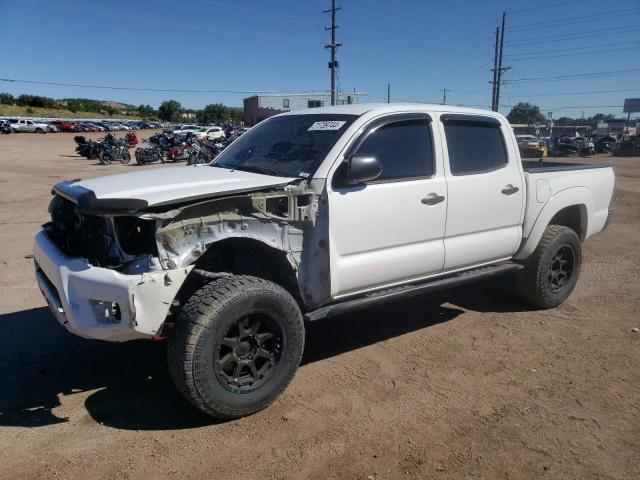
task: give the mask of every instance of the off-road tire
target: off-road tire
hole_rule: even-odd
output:
[[[548,225],[545,230],[535,251],[523,262],[524,268],[516,273],[515,277],[517,290],[520,296],[527,302],[544,309],[556,307],[565,301],[574,289],[580,274],[582,260],[581,243],[575,231],[567,227],[558,225]],[[561,252],[570,253],[573,257],[573,263],[571,267],[571,272],[562,288],[554,288],[552,277],[552,268],[554,264],[554,260]]]
[[[238,418],[257,412],[272,403],[288,385],[297,370],[304,348],[304,323],[298,304],[288,292],[276,284],[256,277],[232,275],[215,280],[203,286],[191,296],[182,309],[173,332],[169,339],[167,358],[170,375],[180,393],[200,410],[211,416],[224,419]],[[240,319],[254,314],[272,316],[282,334],[281,349],[278,360],[256,389],[246,393],[231,389],[220,378],[220,365],[215,359],[222,344],[222,340]]]

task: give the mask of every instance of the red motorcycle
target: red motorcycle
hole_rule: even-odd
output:
[[[138,143],[138,139],[136,133],[132,131],[127,133],[125,137],[129,148],[135,147]]]
[[[175,162],[176,161],[189,159],[192,148],[187,142],[177,142],[168,149],[167,156],[167,160]]]

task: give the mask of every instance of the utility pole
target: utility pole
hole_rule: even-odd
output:
[[[390,98],[391,92],[390,87],[390,83],[388,83],[387,86],[387,103],[390,103],[391,96]]]
[[[443,105],[446,104],[446,93],[452,90],[444,88],[442,89],[443,93],[443,99],[442,103]]]
[[[496,29],[495,51],[494,54],[494,66],[492,70],[493,74],[492,89],[492,94],[491,107],[492,111],[498,111],[498,108],[496,104],[496,92],[498,73],[498,65],[499,45],[499,41],[500,29],[499,25]]]
[[[340,43],[336,43],[336,30],[338,27],[336,24],[336,11],[341,9],[341,7],[337,6],[335,0],[332,0],[332,7],[329,9],[324,9],[323,12],[327,13],[331,12],[331,27],[325,27],[325,30],[331,30],[331,43],[325,45],[325,48],[331,50],[331,59],[328,65],[331,71],[331,105],[336,105],[336,70],[338,67],[338,62],[336,58],[336,54],[337,48],[343,45]]]
[[[504,40],[505,22],[506,12],[503,12],[502,17],[502,25],[500,34],[501,36],[500,41],[498,62],[497,75],[495,102],[496,111],[498,111],[500,105],[499,101],[500,97],[500,87],[502,83],[502,72],[510,69],[510,67],[502,67],[503,50]]]

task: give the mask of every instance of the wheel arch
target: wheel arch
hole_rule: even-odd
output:
[[[582,242],[590,236],[589,227],[589,219],[593,210],[593,194],[591,190],[585,187],[573,187],[561,191],[551,197],[551,198],[539,213],[528,235],[524,238],[521,247],[513,257],[518,260],[526,259],[536,248],[547,226],[553,224],[563,225],[574,230]]]
[[[249,275],[276,283],[290,293],[304,312],[306,308],[298,281],[297,268],[286,252],[274,247],[261,238],[253,236],[228,237],[209,244],[204,252],[193,264],[194,268],[187,277],[176,297],[180,304],[184,303],[193,293],[209,280],[202,275],[202,271],[213,273],[227,273],[235,275]]]

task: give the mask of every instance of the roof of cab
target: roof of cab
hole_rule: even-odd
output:
[[[371,103],[369,104],[362,104],[340,105],[306,109],[296,110],[284,113],[279,115],[331,114],[338,114],[355,115],[360,116],[366,113],[374,110],[378,113],[387,113],[407,111],[425,111],[480,114],[491,116],[502,116],[490,110],[449,105],[422,103]]]

